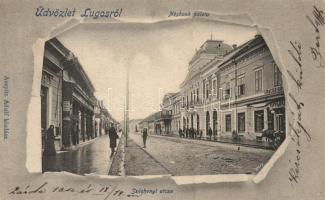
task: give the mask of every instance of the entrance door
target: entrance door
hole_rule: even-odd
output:
[[[199,122],[200,118],[199,120],[199,115],[197,113],[197,129],[199,132],[200,128],[200,120]]]
[[[41,131],[42,139],[42,149],[44,149],[45,139],[47,127],[47,116],[48,110],[47,112],[48,102],[48,88],[43,86],[41,86],[41,90],[40,94],[41,98],[41,127],[42,133]]]
[[[43,86],[41,88],[41,95],[40,93],[41,97],[41,126],[42,130],[47,130],[47,115],[48,99],[48,88]]]
[[[285,125],[284,114],[276,114],[276,131],[284,132],[285,130]]]
[[[213,111],[213,135],[216,136],[217,134],[217,111]]]
[[[208,110],[206,113],[206,133],[208,133],[210,122],[210,115]]]
[[[186,126],[186,120],[184,116],[183,118],[183,132],[185,130]]]

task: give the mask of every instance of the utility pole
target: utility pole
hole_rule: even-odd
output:
[[[129,128],[129,66],[127,66],[127,70],[126,85],[126,103],[125,110],[126,108],[125,113],[125,131],[126,135],[125,133],[126,139],[125,144],[126,148],[128,146],[128,142]]]

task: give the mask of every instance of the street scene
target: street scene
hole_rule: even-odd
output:
[[[177,176],[186,175],[228,174],[256,174],[264,165],[260,163],[266,163],[273,153],[273,151],[263,149],[247,147],[243,147],[221,143],[198,140],[186,140],[181,138],[154,136],[148,138],[147,147],[143,149],[142,136],[139,134],[134,133],[130,135],[129,145],[128,149],[132,148],[132,151],[126,151],[125,175],[151,175],[168,174]],[[148,165],[148,162],[142,163],[142,157],[149,157],[145,158],[154,164]],[[141,149],[140,152],[135,152],[133,149]]]
[[[159,24],[147,25],[138,24],[136,29],[132,29],[132,40],[124,36],[130,34],[128,28],[120,29],[115,24],[109,31],[102,27],[89,24],[78,27],[45,43],[41,88],[40,93],[41,107],[42,166],[43,172],[64,171],[81,175],[94,173],[103,175],[120,176],[164,175],[180,176],[193,175],[234,174],[257,174],[269,160],[286,138],[285,99],[281,72],[261,34],[255,28],[232,27],[228,25],[221,25],[214,28],[207,22],[194,23],[188,20],[188,26],[177,28],[172,24],[173,35],[165,30],[169,25],[163,26]],[[86,43],[94,51],[84,51]],[[180,52],[178,44],[184,44],[184,49]],[[161,34],[155,34],[153,30],[159,30]]]

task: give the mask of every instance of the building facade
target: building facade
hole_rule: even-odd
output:
[[[104,123],[110,122],[117,123],[104,106],[99,104],[99,102],[94,95],[95,89],[88,76],[79,62],[72,52],[65,47],[57,38],[53,38],[45,43],[42,76],[40,92],[41,104],[41,119],[42,141],[42,148],[45,142],[46,131],[50,125],[54,125],[55,144],[56,150],[61,150],[68,149],[80,143],[94,138],[103,134],[103,129]]]
[[[250,140],[261,140],[262,132],[266,130],[272,130],[278,134],[285,135],[285,104],[284,93],[282,83],[282,75],[272,56],[272,55],[261,35],[256,35],[254,38],[237,47],[236,45],[230,46],[218,40],[207,40],[195,54],[189,63],[188,72],[186,78],[180,86],[180,91],[175,95],[171,95],[169,104],[172,105],[171,127],[172,133],[179,128],[184,130],[190,128],[202,131],[203,137],[207,137],[208,131],[211,127],[212,133],[211,139],[226,138],[240,138]],[[178,110],[176,105],[180,105]]]
[[[62,61],[62,60],[66,59],[66,55],[59,47],[57,40],[51,40],[45,43],[42,74],[40,93],[41,105],[41,119],[42,141],[42,150],[44,147],[44,142],[46,135],[46,131],[50,125],[54,125],[55,145],[56,149],[59,149],[61,145],[62,127],[62,93],[63,71],[64,67]]]

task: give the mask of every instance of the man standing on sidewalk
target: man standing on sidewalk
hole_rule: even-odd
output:
[[[146,147],[146,142],[148,134],[147,135],[147,130],[145,127],[142,132],[143,132],[143,143],[145,149]]]
[[[208,134],[210,141],[212,140],[212,134],[213,132],[210,126],[209,125]]]
[[[108,129],[108,132],[110,140],[111,156],[111,158],[114,154],[116,145],[116,141],[119,136],[118,136],[115,127],[114,129],[114,124],[112,123],[111,122],[109,130],[108,128],[107,127],[106,132],[107,130]]]

